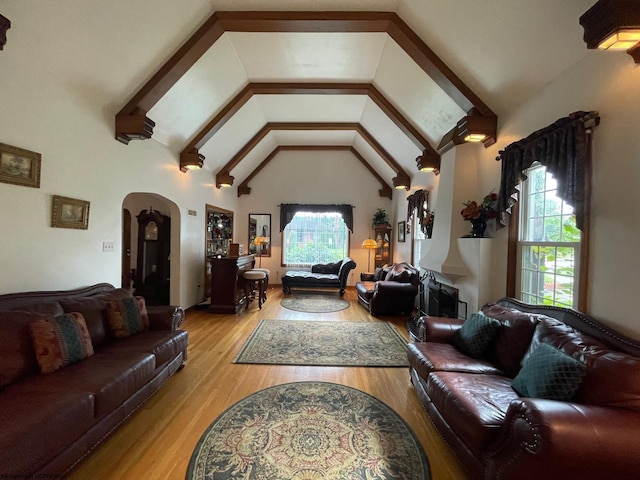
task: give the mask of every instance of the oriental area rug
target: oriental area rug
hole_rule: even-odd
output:
[[[346,300],[330,295],[314,293],[306,293],[302,294],[296,294],[282,299],[281,305],[287,309],[297,311],[309,313],[329,313],[344,310],[349,307],[350,303]]]
[[[389,322],[361,322],[286,320],[261,320],[248,339],[235,359],[234,363],[290,365],[386,367],[408,367],[407,352],[407,343]]]
[[[294,382],[275,386],[257,392],[241,400],[222,413],[208,428],[198,442],[190,460],[186,478],[190,480],[227,480],[231,479],[260,480],[292,479],[305,480],[335,479],[400,480],[430,480],[430,472],[427,457],[413,430],[393,409],[369,394],[347,386],[324,382]]]

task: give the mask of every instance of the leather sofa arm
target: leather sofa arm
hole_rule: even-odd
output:
[[[528,480],[546,478],[551,471],[555,478],[629,478],[630,472],[640,472],[640,457],[637,453],[640,446],[636,433],[640,430],[640,416],[637,411],[623,408],[607,407],[531,398],[523,398],[510,404],[503,423],[503,432],[496,444],[485,456],[487,478]]]
[[[375,275],[374,273],[366,272],[361,272],[360,277],[360,281],[364,282],[365,281],[374,281]]]
[[[146,306],[151,330],[170,330],[174,331],[178,329],[184,320],[184,309],[179,306],[153,305],[155,306]]]
[[[418,340],[423,341],[443,343],[450,343],[456,331],[461,327],[464,322],[463,319],[444,317],[427,316],[429,315],[420,317],[416,321],[416,330],[418,333]]]

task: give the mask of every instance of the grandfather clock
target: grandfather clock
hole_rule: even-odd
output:
[[[142,295],[148,305],[169,305],[170,277],[170,228],[171,218],[151,209],[147,210],[142,210],[137,217],[138,223],[138,236],[137,269],[135,291],[135,295]]]
[[[375,267],[381,267],[386,264],[390,264],[392,260],[391,254],[392,250],[392,234],[391,236],[392,228],[387,224],[379,224],[374,226],[374,238],[377,244],[377,247],[375,251]]]

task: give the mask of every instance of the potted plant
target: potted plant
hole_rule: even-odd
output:
[[[378,225],[390,225],[388,220],[388,216],[387,211],[381,208],[378,208],[374,214],[373,216],[372,223],[372,227],[374,228]]]

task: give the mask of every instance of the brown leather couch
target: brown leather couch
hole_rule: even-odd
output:
[[[186,359],[188,340],[187,332],[178,329],[185,315],[181,307],[159,306],[147,307],[150,329],[122,338],[112,338],[106,314],[108,303],[132,296],[126,291],[104,283],[89,287],[69,291],[33,292],[0,295],[0,473],[8,478],[60,478],[133,413],[174,373],[183,366]],[[29,325],[38,319],[52,317],[70,312],[79,312],[84,317],[94,353],[86,358],[62,367],[52,373],[41,373],[34,348]]]
[[[575,311],[556,307],[534,306],[506,298],[482,308],[484,314],[499,321],[498,332],[479,358],[470,358],[451,343],[463,321],[449,318],[421,317],[415,330],[415,341],[408,346],[411,381],[432,422],[473,478],[498,479],[636,479],[640,469],[640,343],[622,335],[593,319]],[[571,399],[563,400],[520,395],[512,388],[512,380],[533,364],[532,355],[538,349],[549,350],[548,345],[584,365],[583,375]],[[534,377],[544,383],[556,374],[542,368],[543,375]],[[570,376],[559,378],[562,389],[572,382]]]
[[[350,271],[356,267],[356,263],[350,257],[346,257],[338,262],[322,264],[316,264],[311,267],[311,271],[297,271],[291,270],[286,272],[282,277],[282,285],[284,293],[290,293],[292,288],[339,288],[339,295],[344,295]]]
[[[367,273],[361,273],[361,281],[356,283],[356,290],[359,302],[374,316],[388,314],[411,314],[414,308],[420,280],[419,270],[405,262],[377,267],[373,274]]]

